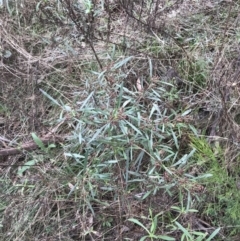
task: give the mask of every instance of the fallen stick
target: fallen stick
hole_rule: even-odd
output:
[[[0,157],[15,155],[20,154],[24,151],[31,151],[40,148],[34,141],[30,141],[22,144],[16,147],[0,149]],[[41,138],[39,138],[42,142],[42,143],[46,145],[47,144],[52,143],[56,143],[60,142],[65,139],[64,137],[60,136],[48,136],[50,135],[46,136]]]

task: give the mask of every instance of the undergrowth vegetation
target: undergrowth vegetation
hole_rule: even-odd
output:
[[[177,240],[185,241],[240,240],[239,113],[239,102],[240,52],[239,1],[182,1],[144,0],[135,1],[121,0],[44,0],[27,0],[15,1],[7,0],[0,3],[1,54],[0,105],[0,197],[0,240],[9,241],[26,240],[142,240]]]

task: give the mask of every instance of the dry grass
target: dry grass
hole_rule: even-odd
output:
[[[237,187],[239,164],[239,89],[239,1],[205,1],[186,1],[165,3],[167,1],[81,1],[92,4],[88,13],[88,5],[78,5],[69,0],[43,2],[22,0],[20,4],[11,4],[1,9],[0,31],[1,36],[0,119],[0,150],[11,148],[20,150],[21,154],[1,157],[0,220],[0,240],[145,240],[171,240],[239,240],[239,196]],[[37,147],[32,151],[24,151],[24,144],[32,140]],[[47,143],[42,139],[50,135],[54,141]]]

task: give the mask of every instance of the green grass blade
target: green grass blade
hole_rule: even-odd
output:
[[[136,224],[141,227],[149,234],[151,233],[149,231],[141,222],[134,218],[131,218],[127,220],[130,221]]]
[[[218,234],[221,229],[220,227],[216,229],[209,237],[209,239],[208,237],[206,241],[210,241]]]
[[[32,137],[34,141],[37,145],[42,151],[47,152],[48,151],[47,148],[45,148],[44,144],[40,138],[34,133],[31,133]]]

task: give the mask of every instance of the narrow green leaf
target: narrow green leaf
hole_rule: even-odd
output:
[[[76,159],[79,158],[79,159],[84,158],[86,157],[76,153],[65,153],[64,152],[65,156],[72,157]]]
[[[129,99],[127,100],[122,104],[122,108],[126,107],[126,106],[133,100]]]
[[[93,90],[83,102],[79,110],[82,110],[85,106],[91,97],[93,96],[94,92]]]
[[[161,97],[158,92],[156,92],[153,88],[152,91],[160,100]]]
[[[206,237],[207,233],[200,232],[196,231],[195,231],[191,233],[194,235],[199,236],[200,236],[201,239],[200,240],[204,237]]]
[[[121,120],[120,122],[119,120],[119,126],[123,134],[126,135],[128,134],[128,127],[125,126],[125,122]]]
[[[180,166],[181,167],[185,165],[191,156],[195,153],[196,149],[194,149],[188,154],[186,154],[179,160],[174,164],[172,165],[173,167],[176,166]]]
[[[186,164],[187,160],[187,154],[186,154],[181,158],[180,158],[176,163],[172,165],[172,167],[179,166],[184,166],[182,165]]]
[[[153,70],[152,61],[148,56],[149,68],[149,75],[150,79],[151,79],[153,75]]]
[[[10,16],[12,15],[13,9],[12,11],[9,5],[9,0],[6,1],[6,6]]]
[[[38,162],[35,160],[29,160],[31,161],[27,161],[21,168],[20,167],[17,173],[17,175],[21,176],[24,172],[30,168]]]
[[[185,111],[181,116],[183,117],[189,114],[192,110],[193,109],[189,109]]]
[[[91,139],[89,140],[88,144],[89,144],[93,141],[102,133],[103,134],[106,129],[109,125],[110,124],[107,124],[103,126],[99,129],[98,129]]]
[[[40,8],[40,6],[42,2],[43,1],[41,1],[37,3],[36,8],[36,12],[38,12]]]
[[[195,135],[198,136],[198,132],[196,128],[194,126],[190,125],[189,126],[190,128]]]
[[[150,231],[153,235],[156,231],[158,218],[159,217],[155,216],[152,221],[152,222],[151,226]]]
[[[211,173],[207,174],[204,174],[200,176],[196,177],[194,177],[195,180],[204,178],[208,178],[213,176],[213,174],[209,174]],[[185,174],[187,176],[191,176],[186,174]]]
[[[163,240],[170,241],[175,241],[176,239],[168,236],[162,235],[160,235],[156,237],[158,237],[158,238]]]
[[[184,233],[186,237],[192,238],[192,237],[188,231],[188,230],[184,228],[181,224],[176,221],[175,222],[175,223],[180,230]]]
[[[118,160],[109,160],[104,162],[107,164],[115,164],[119,162]]]
[[[187,213],[189,211],[191,210],[189,210],[192,202],[192,200],[189,190],[186,192],[188,193],[187,200],[187,205],[186,209]]]
[[[151,119],[151,117],[156,110],[156,105],[154,103],[153,106],[150,112],[149,119]]]
[[[31,133],[32,137],[34,141],[37,145],[42,151],[47,152],[48,151],[47,148],[45,148],[44,144],[40,138],[34,133]]]
[[[196,240],[197,241],[201,241],[205,240],[206,234],[205,236],[201,235],[203,236],[198,236]]]
[[[148,230],[141,222],[134,218],[132,218],[128,219],[128,220],[138,225],[144,229],[149,235],[150,233]]]
[[[119,68],[125,64],[130,60],[134,57],[133,56],[129,56],[131,57],[128,57],[120,61],[113,66],[113,70],[115,70]]]
[[[173,130],[171,128],[171,131],[175,145],[178,150],[179,148],[178,140]]]
[[[125,121],[131,128],[132,126],[132,130],[133,129],[138,133],[141,135],[142,135],[141,131],[139,130],[132,124],[126,120]]]
[[[210,241],[218,234],[221,229],[220,227],[216,229],[209,237],[209,239],[208,237],[206,241]]]
[[[121,105],[122,101],[123,93],[123,82],[120,87],[120,93],[118,94],[117,107],[119,109]]]
[[[57,100],[56,100],[44,91],[45,90],[39,89],[43,94],[55,104],[59,106],[61,106]]]
[[[142,200],[146,199],[151,193],[153,191],[149,191],[147,192],[146,192],[142,198]]]
[[[48,145],[47,149],[49,150],[57,147],[56,146],[55,144],[51,144],[49,145]]]
[[[149,236],[145,236],[141,237],[142,238],[138,241],[145,241],[148,237]]]

